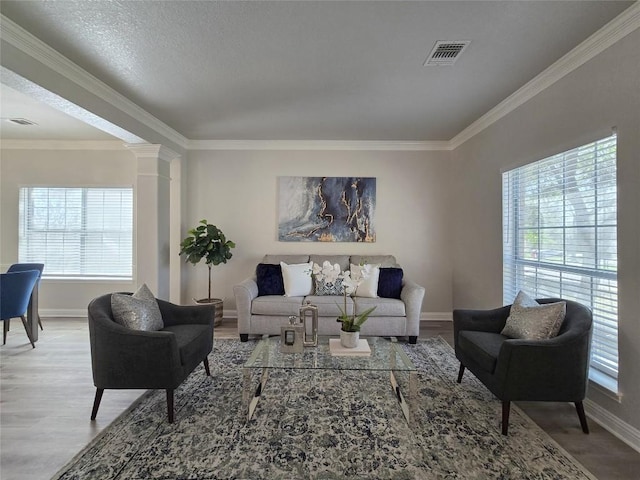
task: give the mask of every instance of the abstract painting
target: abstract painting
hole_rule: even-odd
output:
[[[374,223],[374,217],[376,201],[376,178],[350,177],[279,177],[279,215],[278,228],[280,241],[360,242],[375,242],[376,238]]]

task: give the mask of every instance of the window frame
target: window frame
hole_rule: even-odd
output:
[[[618,240],[617,235],[617,134],[613,134],[528,164],[502,172],[503,272],[503,300],[505,304],[511,303],[518,291],[522,289],[535,296],[551,296],[575,300],[590,307],[594,313],[594,331],[589,369],[589,378],[606,390],[618,395],[619,350],[617,263]],[[543,210],[540,205],[549,201],[549,196],[543,198],[546,187],[543,170],[554,162],[562,162],[561,187],[561,207]],[[578,242],[574,240],[567,242],[567,232],[572,231],[575,237],[579,228],[593,229],[593,245],[588,245],[591,250],[585,249],[586,254],[592,254],[593,266],[585,266],[568,260],[569,245],[575,249]],[[562,233],[561,261],[552,257],[544,258],[541,240],[543,231],[551,229]],[[593,174],[585,175],[586,183],[593,182],[591,191],[575,181],[580,153],[593,148]],[[576,208],[567,197],[579,190],[581,199],[593,197],[592,213],[576,213]],[[606,231],[614,237],[613,253],[605,250],[601,260],[598,241],[601,233]],[[549,226],[541,224],[542,213],[562,215],[562,224]],[[609,208],[613,205],[613,221],[600,221],[598,213],[603,203]],[[537,245],[537,254],[527,258],[525,233],[529,233]],[[521,220],[531,211],[537,220],[537,227],[522,224]],[[592,224],[578,225],[578,218],[593,216]],[[598,189],[601,181],[599,174],[608,179],[602,183],[608,188],[600,193]],[[549,285],[558,284],[559,290],[550,295]],[[573,224],[567,226],[567,212],[570,208]],[[538,205],[532,206],[525,201],[525,195],[527,199]],[[569,168],[574,169],[571,178],[567,173]],[[602,174],[598,167],[610,169]],[[585,279],[589,279],[589,287],[584,287]],[[603,144],[603,154],[597,149]],[[549,276],[540,280],[541,273]],[[612,355],[615,348],[615,363]],[[607,299],[607,289],[610,293]],[[534,181],[538,184],[527,183]]]
[[[77,281],[117,281],[128,282],[133,281],[135,268],[135,187],[130,185],[20,185],[18,195],[19,222],[18,229],[18,254],[19,262],[36,262],[46,264],[42,276],[44,280]],[[30,232],[34,232],[43,237],[50,235],[64,236],[68,235],[81,245],[81,249],[76,258],[77,272],[62,271],[53,267],[59,261],[46,261],[53,255],[49,252],[43,256],[30,253],[29,249],[47,248],[35,242],[30,246],[25,239]],[[53,208],[49,196],[45,207],[46,225],[34,226],[34,203],[33,192],[42,189],[47,196],[56,191],[64,191],[64,204],[61,208],[65,211],[63,223],[67,223],[68,219],[66,212],[69,208],[68,195],[80,192],[81,201],[76,203],[79,213],[74,220],[81,225],[70,228],[61,228],[57,225],[51,228],[49,224]],[[99,270],[100,266],[106,265],[113,256],[98,262],[85,261],[98,251],[107,250],[104,236],[114,239],[117,246],[114,256],[121,257],[123,247],[126,254],[125,262],[118,262],[123,269],[119,272]],[[106,195],[114,192],[119,195],[119,206],[131,207],[127,217],[121,215],[117,216],[121,228],[108,228],[103,224],[109,221],[106,214],[119,215],[115,208],[109,212],[108,199],[103,198],[98,202],[87,200],[91,193]],[[102,228],[90,228],[89,215],[95,220],[94,212],[88,212],[92,208],[98,208],[102,214],[99,220],[103,223]],[[97,250],[91,251],[97,247],[88,247],[91,238],[100,237]],[[122,227],[123,217],[125,221],[124,229]],[[127,225],[126,219],[130,219],[130,225]],[[48,238],[43,244],[48,244]],[[113,241],[107,246],[113,246]],[[66,267],[68,261],[63,262]]]

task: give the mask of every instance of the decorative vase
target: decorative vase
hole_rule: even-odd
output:
[[[341,345],[346,348],[354,348],[358,346],[359,340],[359,331],[353,332],[349,332],[341,330],[340,333],[340,337]]]

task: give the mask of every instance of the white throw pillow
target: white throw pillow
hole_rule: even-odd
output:
[[[380,270],[380,265],[365,264],[361,266],[359,265],[350,264],[351,279],[358,284],[354,296],[359,297],[378,298],[378,293],[377,295]]]
[[[552,338],[558,335],[560,329],[566,313],[566,302],[561,302],[545,304],[540,304],[523,292],[521,290],[516,297],[512,306],[504,328],[501,333],[510,338],[533,340],[538,340]]]
[[[282,273],[285,292],[285,296],[289,297],[293,297],[311,295],[313,290],[312,273],[313,262],[289,265],[283,262],[280,262]]]

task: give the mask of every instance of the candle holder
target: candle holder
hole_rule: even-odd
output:
[[[305,305],[299,309],[300,321],[303,326],[303,344],[305,347],[310,346],[314,347],[318,345],[318,307],[314,305],[313,306],[309,300],[307,300]],[[309,321],[311,323],[310,327],[306,326]],[[308,334],[309,330],[311,331],[309,336]]]

